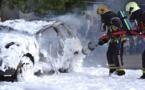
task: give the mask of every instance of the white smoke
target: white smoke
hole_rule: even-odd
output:
[[[77,15],[73,14],[68,14],[64,15],[58,16],[58,20],[59,19],[67,23],[68,24],[76,26],[81,25],[82,21],[81,17]]]

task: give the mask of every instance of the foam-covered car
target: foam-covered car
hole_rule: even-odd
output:
[[[1,40],[0,47],[0,75],[1,79],[9,76],[14,79],[16,79],[22,77],[28,76],[31,74],[39,74],[37,73],[46,74],[57,73],[64,72],[81,71],[82,63],[84,57],[85,57],[81,52],[82,47],[80,42],[78,38],[74,35],[72,31],[64,22],[60,21],[46,21],[36,20],[32,21],[20,20],[7,20],[9,21],[1,22],[0,25],[0,42]]]

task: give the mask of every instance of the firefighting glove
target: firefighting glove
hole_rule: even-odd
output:
[[[103,45],[109,41],[108,39],[104,39],[102,40],[100,39],[98,43],[98,45]]]
[[[98,45],[103,45],[104,43],[104,41],[100,41],[99,40]]]

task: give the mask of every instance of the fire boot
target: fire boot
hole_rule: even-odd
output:
[[[114,66],[109,66],[109,75],[110,75],[116,71],[116,67]]]
[[[141,71],[143,72],[143,75],[139,78],[141,79],[145,79],[145,70]]]
[[[119,76],[125,75],[125,72],[124,68],[121,67],[120,69],[120,67],[116,69],[117,72],[115,73]]]

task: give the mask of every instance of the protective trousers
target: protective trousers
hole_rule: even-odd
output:
[[[107,52],[107,58],[109,66],[117,66],[115,67],[119,68],[123,67],[123,46],[124,42],[121,43],[121,47],[119,48],[117,43],[115,42],[110,42]]]

